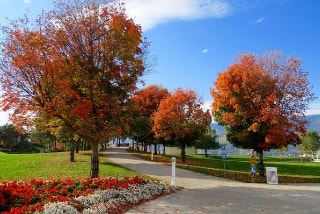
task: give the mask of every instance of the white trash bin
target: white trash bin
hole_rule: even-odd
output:
[[[267,185],[268,184],[278,184],[278,178],[277,171],[277,167],[266,167]]]

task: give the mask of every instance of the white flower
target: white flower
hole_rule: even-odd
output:
[[[118,205],[132,204],[136,204],[140,202],[138,201],[151,199],[155,196],[165,194],[169,194],[177,191],[176,187],[171,187],[164,183],[146,183],[148,184],[136,185],[131,185],[128,189],[124,188],[112,189],[100,190],[96,190],[93,194],[86,196],[80,196],[75,198],[75,202],[82,205],[84,207],[83,214],[97,214],[108,213],[108,210],[115,209]],[[65,202],[47,203],[44,208],[44,213],[52,214],[69,213],[74,214],[79,212],[73,207]]]
[[[46,214],[66,214],[64,213],[73,214],[78,214],[79,212],[78,213],[77,209],[70,205],[66,202],[52,202],[54,203],[49,203],[44,206],[44,210],[43,213]]]

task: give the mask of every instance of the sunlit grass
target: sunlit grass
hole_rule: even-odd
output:
[[[181,158],[179,154],[169,154],[165,155],[155,155],[153,160],[169,164],[171,164],[171,157],[176,157],[177,162],[177,166],[186,169],[198,172],[206,173],[209,169],[223,171],[225,166],[226,170],[230,172],[235,172],[244,173],[248,175],[251,173],[250,160],[250,155],[227,155],[227,159],[223,162],[221,155],[210,155],[207,157],[204,155],[195,154],[186,156],[186,163],[181,162]],[[309,157],[269,156],[264,156],[264,163],[265,167],[277,167],[278,175],[293,177],[299,177],[311,179],[317,179],[317,182],[320,178],[320,162],[311,162]],[[147,160],[150,160],[150,153],[140,152],[134,151],[130,151],[131,153]],[[218,177],[220,175],[214,174]],[[294,182],[294,178],[292,181]],[[258,174],[258,168],[257,171]]]
[[[21,180],[41,179],[45,180],[56,179],[70,178],[74,179],[90,177],[90,152],[83,152],[75,155],[76,162],[70,162],[70,157],[68,152],[51,153],[29,154],[8,154],[0,152],[0,181]],[[117,166],[111,163],[104,157],[100,157],[100,172],[99,177],[131,177],[137,175],[137,173]]]
[[[282,175],[303,176],[314,178],[320,178],[320,162],[310,162],[308,157],[303,158],[299,157],[291,157],[269,156],[265,156],[264,161],[265,167],[277,167],[278,174]],[[227,170],[237,171],[244,172],[249,172],[250,168],[250,155],[228,155],[225,161],[225,165]],[[207,158],[203,155],[191,155],[187,157],[187,160],[196,162],[200,166],[210,167],[212,168],[223,169],[224,165],[223,161],[220,155],[211,155]]]

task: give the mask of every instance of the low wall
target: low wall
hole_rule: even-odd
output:
[[[165,147],[165,153],[168,154],[181,154],[181,149],[177,147]],[[186,154],[197,154],[197,152],[195,148],[189,147],[190,148],[186,148]]]

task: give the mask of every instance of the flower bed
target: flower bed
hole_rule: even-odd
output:
[[[177,191],[177,188],[168,185],[155,180],[149,180],[147,181],[142,178],[138,177],[120,179],[114,178],[103,178],[76,180],[69,179],[59,180],[51,180],[47,181],[33,180],[25,182],[19,181],[4,182],[0,183],[0,213],[7,214],[12,213],[16,214],[23,213],[84,213],[90,214],[97,213],[123,213],[131,207],[144,201]]]

